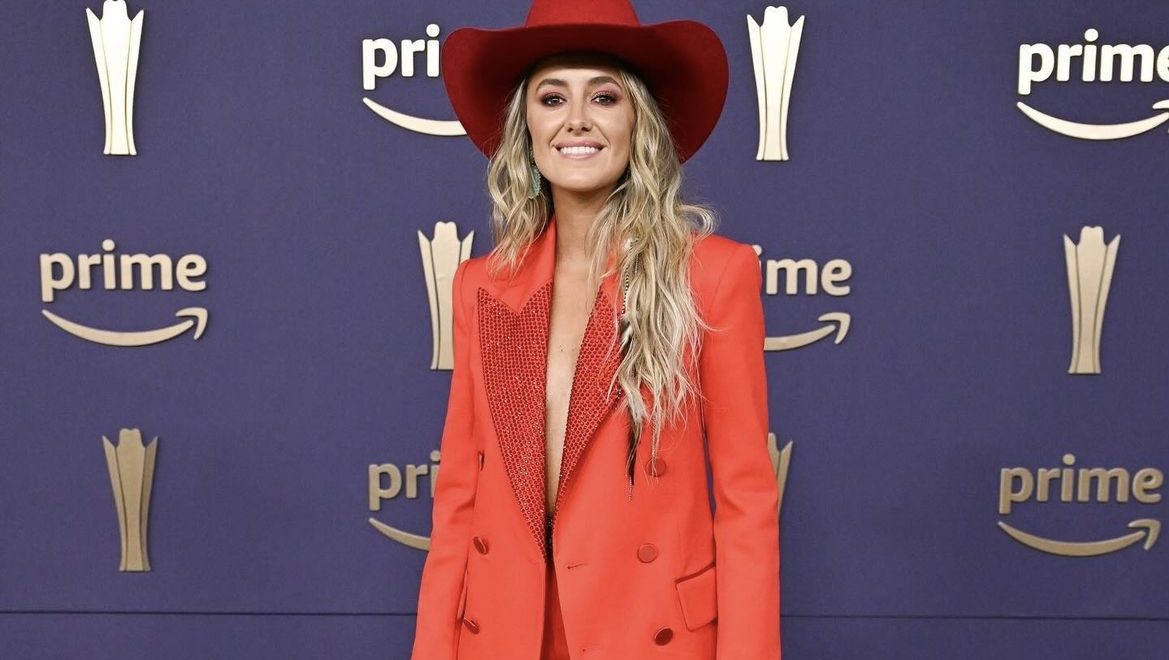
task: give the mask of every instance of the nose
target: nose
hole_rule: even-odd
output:
[[[571,103],[567,123],[567,127],[570,132],[576,133],[591,130],[591,122],[588,116],[588,111],[587,100],[578,100]]]

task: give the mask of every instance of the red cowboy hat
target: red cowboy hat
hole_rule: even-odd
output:
[[[665,115],[681,161],[693,155],[710,135],[723,109],[728,85],[728,67],[725,49],[717,35],[706,25],[689,19],[642,26],[628,0],[534,0],[523,26],[504,29],[460,28],[449,34],[442,48],[442,74],[453,109],[471,139],[489,157],[499,145],[506,101],[531,65],[544,56],[570,51],[597,51],[618,57],[645,81]]]

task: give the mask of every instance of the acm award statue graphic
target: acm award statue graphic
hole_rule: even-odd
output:
[[[756,160],[777,161],[789,161],[787,141],[787,126],[789,102],[805,17],[800,17],[791,25],[786,7],[766,7],[762,24],[757,23],[753,17],[748,15],[748,26],[757,95],[759,123],[759,141]]]
[[[430,370],[449,370],[453,368],[453,341],[452,290],[454,274],[461,262],[469,258],[475,231],[469,232],[464,238],[458,239],[457,223],[439,221],[435,223],[433,238],[429,239],[419,230],[418,237],[429,303],[432,333],[432,356]]]
[[[1067,235],[1063,236],[1073,331],[1072,352],[1068,374],[1101,374],[1100,359],[1100,341],[1105,309],[1117,255],[1120,235],[1116,235],[1108,244],[1104,243],[1102,226],[1083,226],[1081,230],[1079,243],[1075,245]]]
[[[129,18],[126,3],[122,0],[105,0],[102,7],[102,18],[97,18],[91,10],[86,8],[87,17],[103,101],[105,124],[105,141],[103,153],[107,155],[137,155],[133,134],[133,103],[144,11],[140,10],[133,19]]]
[[[121,543],[120,571],[143,572],[150,570],[147,548],[149,508],[157,449],[157,437],[144,447],[139,429],[122,428],[120,432],[116,448],[106,437],[102,437],[119,524]]]

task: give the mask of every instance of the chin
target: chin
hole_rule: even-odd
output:
[[[552,182],[552,185],[563,191],[578,194],[583,194],[611,190],[618,184],[620,178],[615,178],[611,180],[603,180],[591,179],[586,181],[578,180],[572,180],[561,182]]]

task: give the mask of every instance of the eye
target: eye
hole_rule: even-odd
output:
[[[559,103],[551,103],[548,101],[558,99],[563,101],[563,97],[558,94],[554,93],[550,93],[540,98],[540,103],[547,106],[550,105],[559,105]]]
[[[605,91],[597,94],[594,98],[602,101],[604,105],[611,105],[616,103],[621,99],[616,93]]]

